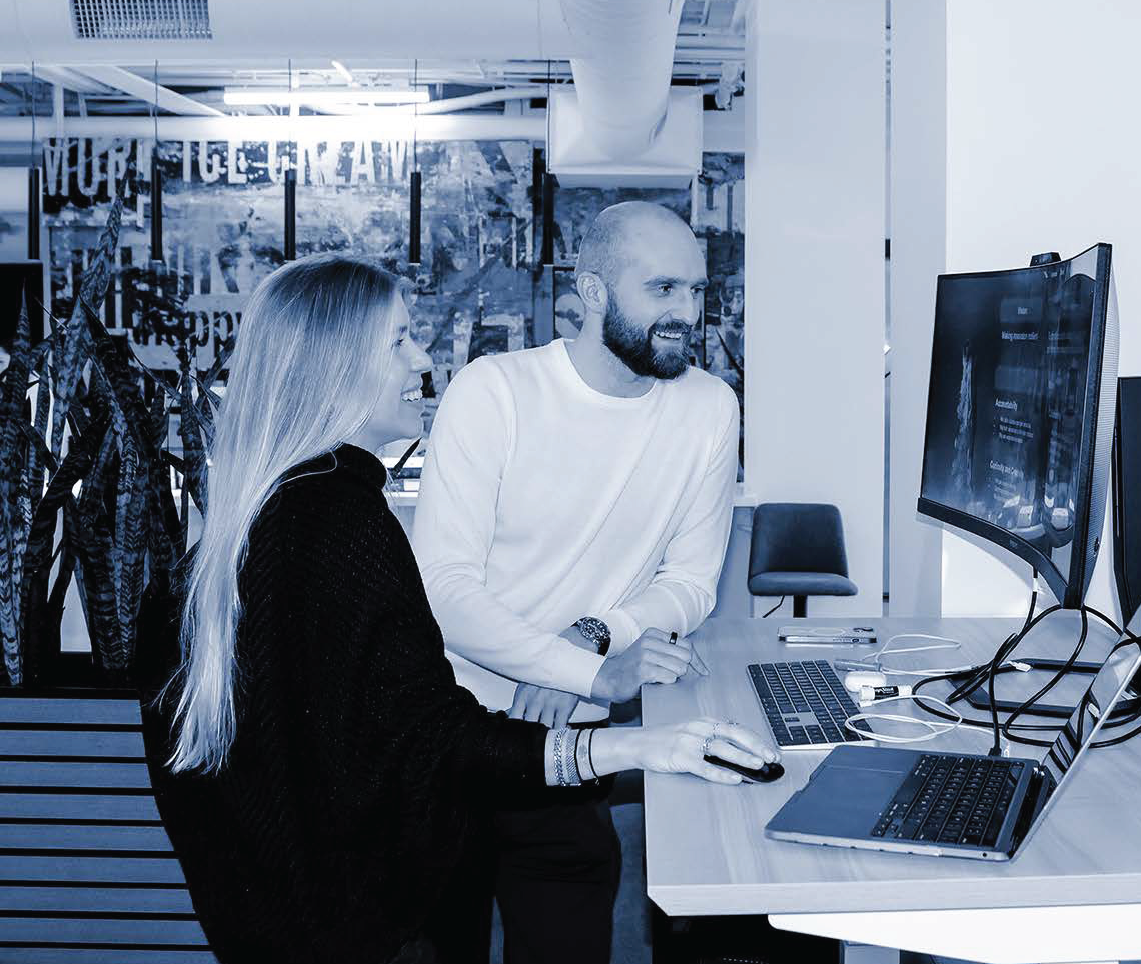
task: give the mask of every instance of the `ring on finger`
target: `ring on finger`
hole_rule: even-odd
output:
[[[705,737],[702,746],[702,753],[704,757],[710,754],[710,750],[715,737],[712,734]]]

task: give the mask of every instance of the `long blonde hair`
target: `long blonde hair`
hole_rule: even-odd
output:
[[[207,481],[207,508],[203,531],[187,577],[180,631],[183,663],[175,678],[183,684],[173,721],[174,749],[168,764],[174,772],[195,769],[214,772],[224,764],[235,735],[236,632],[242,614],[237,577],[245,556],[251,526],[288,468],[330,452],[365,426],[376,406],[393,351],[396,304],[402,293],[401,280],[366,259],[334,254],[308,256],[276,269],[255,289],[245,309],[229,367],[229,382],[217,416]]]

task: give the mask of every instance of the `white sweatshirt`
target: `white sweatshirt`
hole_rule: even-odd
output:
[[[510,707],[517,680],[588,696],[603,658],[558,636],[582,616],[599,616],[611,629],[611,654],[621,652],[650,627],[686,635],[696,629],[712,610],[730,529],[738,460],[739,408],[735,393],[720,379],[694,367],[674,381],[657,381],[643,397],[619,398],[595,391],[580,378],[561,338],[543,347],[476,359],[457,374],[443,397],[431,433],[414,522],[413,544],[433,612],[440,625],[457,680],[491,710]],[[583,702],[573,720],[604,717],[605,707]]]

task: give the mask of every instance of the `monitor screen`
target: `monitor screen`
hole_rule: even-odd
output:
[[[945,510],[937,516],[997,541],[1002,533],[1017,537],[1002,544],[1032,558],[1039,569],[1054,567],[1054,588],[1069,577],[1075,544],[1084,552],[1084,536],[1078,530],[1088,516],[1090,443],[1097,417],[1099,378],[1104,331],[1105,298],[1099,296],[1099,245],[1072,259],[1020,270],[941,276],[938,284],[921,499]]]

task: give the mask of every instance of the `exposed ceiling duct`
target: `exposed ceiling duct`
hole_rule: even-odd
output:
[[[666,118],[674,55],[683,0],[559,0],[564,20],[575,51],[582,52],[570,58],[578,102],[583,115],[585,132],[604,155],[616,159],[628,159],[647,151]]]
[[[682,0],[560,0],[566,30],[575,49],[570,59],[575,91],[553,90],[549,105],[548,167],[565,186],[685,186],[700,169],[702,146],[702,98],[700,89],[670,90]]]

